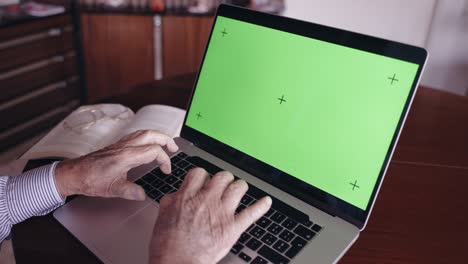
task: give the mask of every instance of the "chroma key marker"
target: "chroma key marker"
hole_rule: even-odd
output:
[[[278,99],[280,102],[281,105],[282,103],[287,101],[284,99],[284,96],[283,94],[281,98],[278,98]]]
[[[228,34],[226,31],[225,27],[222,32],[221,31],[222,37],[223,37]]]
[[[354,183],[350,183],[350,185],[354,186],[352,188],[353,192],[355,188],[361,188],[357,185],[357,181],[356,179]]]

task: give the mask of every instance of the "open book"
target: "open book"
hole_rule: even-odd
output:
[[[173,137],[178,137],[182,126],[185,115],[185,111],[181,109],[164,105],[149,105],[142,108],[136,113],[123,105],[115,104],[100,104],[96,105],[82,106],[73,112],[55,127],[44,137],[20,158],[25,159],[54,158],[72,158],[81,156],[97,150],[114,143],[124,136],[138,130],[145,130],[150,129],[159,131]]]

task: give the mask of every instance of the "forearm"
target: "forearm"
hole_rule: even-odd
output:
[[[11,177],[4,176],[0,177],[0,241],[3,241],[8,235],[12,226],[29,218],[34,216],[45,215],[59,206],[63,204],[64,201],[58,192],[55,182],[55,167],[57,163],[39,168],[27,172],[17,176]]]

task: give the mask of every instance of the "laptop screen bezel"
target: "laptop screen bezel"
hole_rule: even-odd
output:
[[[394,148],[412,99],[428,53],[424,49],[400,43],[339,29],[279,16],[269,14],[229,5],[222,4],[218,8],[208,40],[207,44],[190,99],[187,114],[189,111],[208,48],[216,21],[218,16],[221,16],[278,30],[365,51],[405,61],[420,65],[417,72],[389,148],[365,211],[347,202],[306,183],[250,156],[202,133],[186,125],[187,115],[186,115],[181,132],[181,137],[185,138],[200,148],[263,180],[309,204],[318,208],[333,216],[337,216],[361,228],[365,225]]]

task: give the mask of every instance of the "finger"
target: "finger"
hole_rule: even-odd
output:
[[[136,184],[128,181],[126,180],[122,180],[124,181],[119,181],[114,183],[111,187],[111,193],[114,197],[118,197],[129,200],[136,200],[141,201],[145,200],[146,195],[144,190],[143,189],[143,188]]]
[[[230,211],[234,211],[238,206],[240,202],[240,201],[248,189],[248,184],[243,180],[237,180],[229,184],[229,185],[225,190],[221,198],[225,205]]]
[[[235,216],[235,220],[239,233],[244,232],[249,226],[255,222],[267,212],[270,208],[272,203],[272,199],[268,196],[262,198],[256,202],[245,209]]]
[[[226,189],[234,179],[234,177],[231,172],[223,171],[216,174],[203,186],[203,190],[209,195],[213,195],[219,198],[219,200]]]
[[[146,164],[152,162],[156,160],[160,165],[161,171],[167,174],[171,172],[171,162],[169,157],[167,153],[163,150],[161,146],[157,145],[147,145],[145,146],[141,146],[131,147],[128,151],[124,152],[125,157],[122,158],[122,162],[126,163],[131,168],[138,166],[142,164]]]
[[[202,168],[195,168],[191,170],[190,170],[181,186],[179,190],[179,192],[184,193],[190,196],[194,195],[202,188],[209,177],[208,178],[208,173]]]
[[[174,194],[176,193],[170,193],[163,195],[163,196],[160,200],[159,204],[160,208],[160,210],[166,208],[171,207],[171,208],[175,205],[173,204]]]
[[[136,136],[134,138],[130,139],[131,144],[138,146],[139,145],[143,145],[156,144],[162,146],[166,146],[169,151],[172,152],[176,152],[178,149],[178,147],[173,139],[169,136],[160,132],[153,130],[146,130],[142,131],[138,131],[136,132]]]

